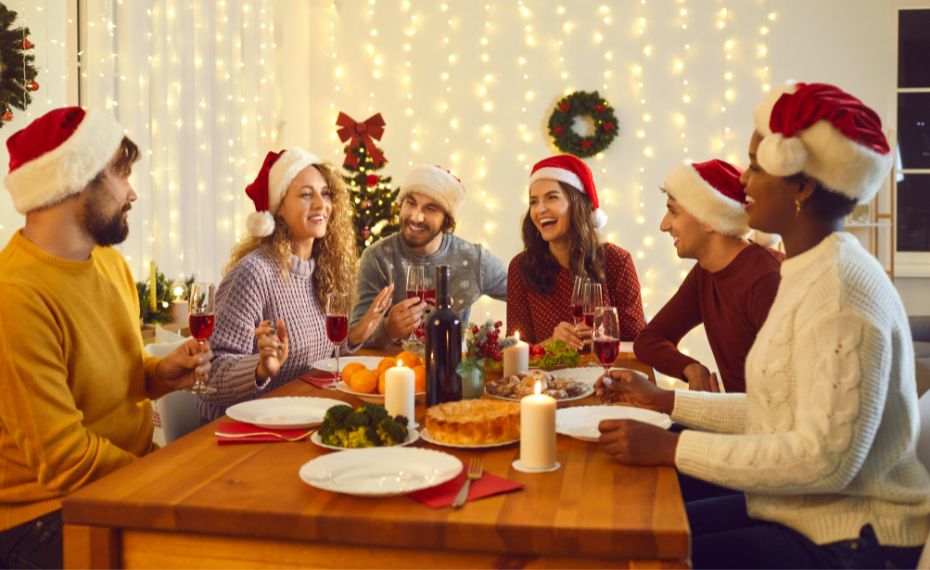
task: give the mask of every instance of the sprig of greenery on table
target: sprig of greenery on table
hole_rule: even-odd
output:
[[[499,369],[502,365],[502,350],[516,344],[516,340],[512,338],[499,339],[502,322],[488,319],[484,324],[479,326],[474,323],[469,323],[465,326],[466,354],[455,371],[460,375],[469,374],[477,369],[483,372],[490,369]]]
[[[569,347],[564,341],[558,340],[553,340],[542,345],[546,352],[542,357],[532,358],[529,363],[531,368],[538,368],[548,370],[559,368],[569,368],[577,366],[580,358],[579,352]]]

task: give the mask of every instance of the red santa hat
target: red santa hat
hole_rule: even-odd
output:
[[[801,172],[816,179],[827,189],[844,195],[861,203],[869,201],[880,188],[891,167],[892,156],[878,115],[858,99],[832,85],[817,83],[787,84],[783,89],[768,96],[756,109],[754,115],[756,129],[763,137],[757,151],[757,161],[766,172],[778,176],[790,176]]]
[[[397,199],[397,203],[402,203],[405,195],[412,192],[423,194],[436,201],[445,211],[448,216],[454,220],[460,207],[464,200],[465,192],[465,187],[459,178],[443,167],[438,165],[421,164],[413,167],[407,175],[401,185]]]
[[[529,187],[537,180],[548,179],[568,184],[585,195],[590,199],[592,207],[592,224],[599,230],[607,224],[607,216],[599,206],[596,188],[591,170],[581,159],[573,155],[563,154],[546,158],[536,163],[532,169],[529,181]]]
[[[296,176],[307,167],[322,163],[321,159],[305,150],[296,148],[276,152],[268,152],[260,170],[254,181],[246,187],[245,192],[253,201],[256,211],[249,214],[247,221],[247,227],[250,234],[256,237],[265,237],[273,233],[275,226],[274,216],[277,212],[289,186]]]
[[[109,112],[86,110],[80,107],[66,107],[49,111],[9,137],[7,144],[10,159],[9,172],[4,181],[17,211],[23,214],[33,210],[53,205],[83,190],[92,179],[103,170],[114,157],[124,136],[124,130]]]

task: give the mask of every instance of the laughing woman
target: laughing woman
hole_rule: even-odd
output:
[[[756,129],[749,146],[750,167],[744,174],[750,228],[782,235],[786,253],[778,293],[746,359],[746,394],[667,392],[616,371],[597,384],[600,396],[669,413],[675,421],[693,427],[678,434],[636,422],[601,422],[601,444],[617,461],[628,464],[675,465],[682,473],[741,492],[685,504],[692,533],[692,559],[695,568],[914,568],[930,527],[930,476],[914,454],[919,424],[912,341],[902,301],[879,263],[843,227],[843,219],[859,203],[871,201],[888,175],[893,159],[877,114],[857,99],[830,84],[796,84],[762,104],[756,111]]]
[[[349,294],[358,268],[352,222],[353,211],[342,178],[331,165],[302,149],[294,148],[279,153],[269,152],[257,177],[245,190],[257,209],[248,218],[249,237],[235,248],[217,293],[216,309],[217,319],[212,341],[214,353],[213,370],[209,384],[217,389],[216,393],[199,396],[199,410],[204,418],[213,419],[223,415],[228,406],[250,399],[286,383],[309,370],[313,362],[332,356],[334,349],[325,333],[325,307],[329,294]],[[377,296],[362,319],[350,330],[340,352],[353,351],[368,338],[379,322],[390,301],[391,287],[386,287]]]
[[[585,333],[575,327],[571,311],[572,291],[575,276],[591,279],[603,285],[603,305],[616,306],[619,318],[621,339],[633,341],[645,325],[639,282],[634,265],[628,252],[613,244],[600,242],[598,231],[606,222],[606,215],[599,208],[592,173],[586,164],[574,155],[559,155],[544,159],[534,166],[529,183],[530,204],[522,223],[524,250],[511,260],[508,277],[507,322],[508,335],[518,331],[527,342],[540,343],[550,340],[562,340],[575,349],[582,349]]]

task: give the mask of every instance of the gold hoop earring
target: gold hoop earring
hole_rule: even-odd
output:
[[[794,202],[795,204],[795,217],[797,218],[800,216],[802,204],[800,200],[796,198]]]

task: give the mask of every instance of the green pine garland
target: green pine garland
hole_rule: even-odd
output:
[[[137,282],[136,286],[139,299],[142,319],[144,323],[167,323],[172,321],[171,303],[175,298],[173,291],[174,282],[166,277],[164,273],[156,270],[156,311],[150,311],[149,280]],[[195,276],[191,276],[184,282],[185,292],[179,299],[188,300],[191,287],[195,281]]]
[[[559,100],[549,118],[548,125],[549,132],[556,147],[563,152],[584,158],[598,154],[607,148],[617,136],[618,122],[613,108],[596,92],[576,91]],[[574,129],[574,118],[584,116],[590,117],[594,124],[594,133],[590,136],[580,136]]]
[[[22,110],[32,103],[31,91],[38,88],[38,84],[34,81],[37,75],[34,65],[34,55],[26,52],[32,49],[32,44],[28,40],[29,32],[28,28],[19,27],[11,28],[18,14],[8,9],[4,4],[0,2],[0,120],[0,127],[12,118],[11,107]]]

